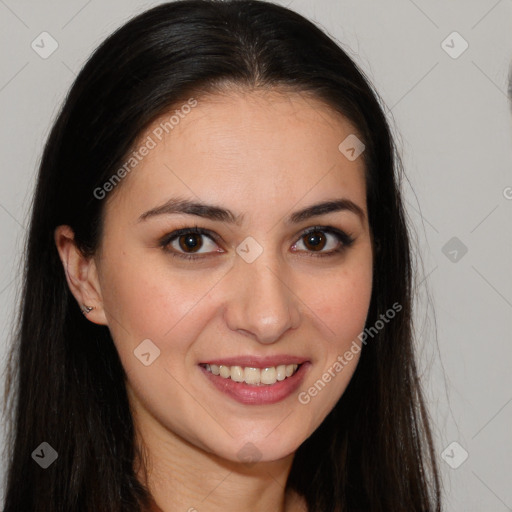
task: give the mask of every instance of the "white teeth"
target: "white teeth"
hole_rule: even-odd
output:
[[[286,377],[286,365],[278,365],[276,371],[277,375],[276,376],[277,380],[280,381],[284,380]]]
[[[269,367],[271,368],[266,368],[261,370],[261,379],[260,379],[262,384],[274,384],[277,380],[277,372],[275,367]]]
[[[280,365],[276,367],[269,367],[262,369],[250,367],[233,366],[231,367],[222,365],[206,364],[205,367],[206,370],[225,379],[230,378],[236,382],[244,382],[253,385],[261,385],[259,384],[270,385],[275,384],[276,382],[292,376],[298,368],[299,364]]]
[[[244,381],[248,384],[259,384],[261,381],[261,370],[257,368],[246,367],[244,370]]]
[[[244,380],[244,369],[240,366],[235,366],[231,367],[231,374],[230,372],[231,379],[237,382],[243,382]]]

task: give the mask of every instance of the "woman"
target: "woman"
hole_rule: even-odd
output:
[[[284,8],[263,2],[186,0],[157,6],[126,23],[99,47],[78,76],[53,127],[42,158],[29,233],[17,356],[11,363],[13,405],[12,451],[4,511],[270,511],[440,511],[439,485],[432,440],[414,361],[411,319],[411,266],[408,236],[400,193],[400,170],[387,123],[375,93],[361,72],[335,42],[304,18]]]

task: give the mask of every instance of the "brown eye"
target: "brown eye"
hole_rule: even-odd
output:
[[[303,237],[304,243],[307,248],[312,251],[317,251],[321,250],[326,246],[327,240],[324,234],[320,231],[315,231],[307,234]]]
[[[203,243],[202,239],[202,235],[194,233],[189,233],[185,235],[181,235],[178,239],[180,248],[185,252],[194,252],[202,247]]]
[[[353,237],[342,230],[329,226],[325,227],[317,226],[304,233],[292,247],[292,252],[302,252],[310,256],[332,256],[340,254],[351,246],[354,241]]]
[[[216,235],[208,230],[197,227],[191,228],[183,228],[175,231],[167,235],[161,239],[160,244],[166,252],[170,253],[175,256],[191,259],[201,258],[218,253],[225,252],[215,243],[214,238],[217,239]]]

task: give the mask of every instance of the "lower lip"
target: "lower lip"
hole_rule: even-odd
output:
[[[292,376],[287,378],[272,385],[250,385],[244,382],[236,382],[229,378],[224,378],[213,374],[201,366],[199,366],[206,378],[219,390],[242,404],[251,405],[266,405],[279,402],[290,396],[301,384],[310,365],[310,362],[304,362]]]

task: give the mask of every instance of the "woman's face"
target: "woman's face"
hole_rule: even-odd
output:
[[[155,122],[139,140],[137,163],[107,200],[101,246],[95,258],[106,320],[126,371],[128,390],[138,427],[185,440],[202,449],[233,461],[253,459],[274,460],[290,455],[317,428],[342,395],[357,365],[360,343],[357,338],[364,327],[372,289],[372,248],[367,213],[363,159],[346,157],[337,146],[355,131],[348,122],[315,100],[293,93],[241,91],[204,98],[191,108],[179,107]],[[182,210],[186,202],[203,204]],[[181,228],[182,236],[172,235]],[[343,356],[350,350],[352,359]]]

